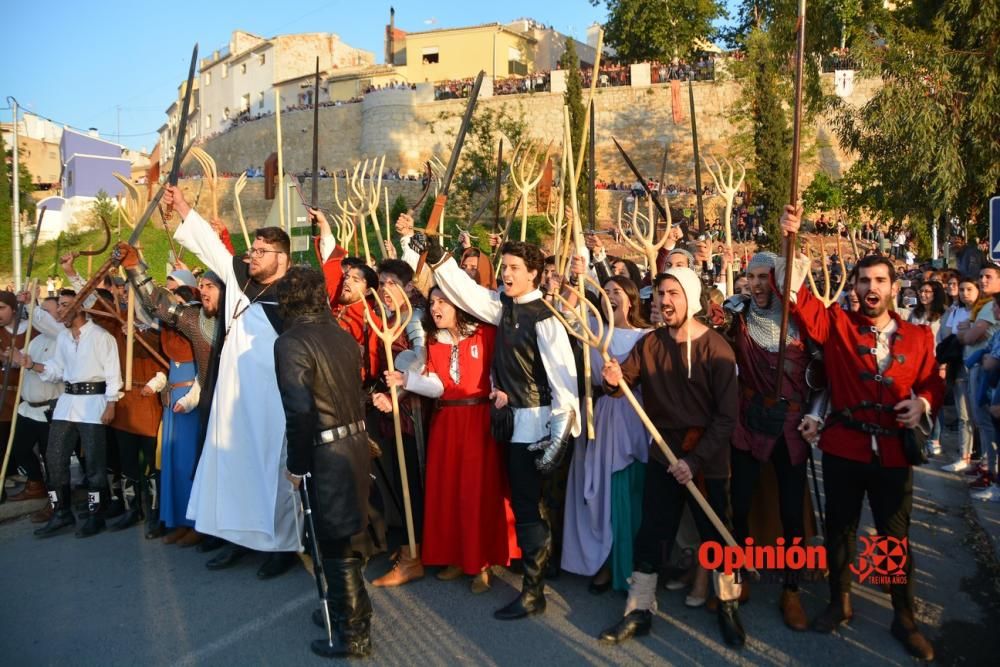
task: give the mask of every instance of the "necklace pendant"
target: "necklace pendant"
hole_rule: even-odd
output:
[[[514,326],[515,329],[519,329],[519,322],[516,322]]]

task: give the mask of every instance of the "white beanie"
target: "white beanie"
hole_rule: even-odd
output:
[[[701,302],[702,283],[698,276],[692,269],[684,267],[670,268],[665,273],[678,281],[684,291],[687,302],[687,310],[685,320],[682,326],[686,329],[686,343],[688,378],[691,379],[691,342],[689,324],[694,316],[702,311]]]

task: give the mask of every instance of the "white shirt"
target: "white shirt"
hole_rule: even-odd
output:
[[[118,349],[114,336],[89,320],[80,328],[79,339],[75,338],[71,329],[67,328],[59,335],[54,356],[39,375],[44,382],[55,382],[60,381],[72,383],[91,382],[106,382],[105,394],[85,395],[74,395],[64,394],[60,396],[52,419],[94,424],[99,424],[108,402],[116,402],[122,386]]]
[[[549,417],[574,411],[575,416],[571,433],[575,438],[581,431],[580,411],[578,407],[576,363],[567,332],[557,318],[550,317],[536,323],[539,351],[550,385],[551,405],[528,408],[514,408],[514,426],[512,443],[533,443],[549,437]],[[437,285],[455,306],[488,323],[499,325],[503,309],[499,294],[479,285],[461,269],[453,258],[449,258],[434,270]],[[527,303],[542,298],[541,292],[536,289],[514,299],[515,304]]]
[[[30,403],[48,402],[57,399],[63,392],[63,385],[60,381],[46,382],[36,373],[24,370],[20,397],[21,401],[18,407],[18,415],[27,418],[40,422],[47,422],[45,412],[48,406],[32,407]],[[32,361],[46,366],[55,354],[58,338],[40,332],[32,338],[27,347],[27,353]]]

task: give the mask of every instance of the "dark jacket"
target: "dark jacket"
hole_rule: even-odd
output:
[[[354,535],[366,528],[367,518],[366,511],[370,480],[370,457],[366,433],[361,432],[329,444],[316,446],[317,434],[324,430],[347,425],[363,420],[362,392],[359,380],[361,359],[358,344],[336,324],[328,312],[319,315],[301,316],[286,323],[286,330],[276,340],[274,349],[277,378],[286,419],[287,469],[294,474],[311,473],[309,488],[316,528],[321,540],[330,540]]]

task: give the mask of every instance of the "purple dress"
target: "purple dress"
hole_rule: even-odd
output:
[[[644,465],[647,460],[650,438],[642,422],[626,399],[602,396],[595,402],[594,415],[595,440],[587,442],[585,430],[576,440],[568,477],[561,568],[580,575],[594,575],[608,559],[614,545],[613,570],[616,589],[627,586],[624,581],[632,569],[631,554],[633,537],[640,524],[634,510],[641,507],[642,484]],[[651,330],[647,329],[615,329],[608,352],[619,361],[623,361],[637,342]],[[604,362],[596,350],[591,349],[591,378],[598,387]],[[635,390],[636,397],[641,401],[640,393]],[[623,571],[624,577],[616,576]]]

